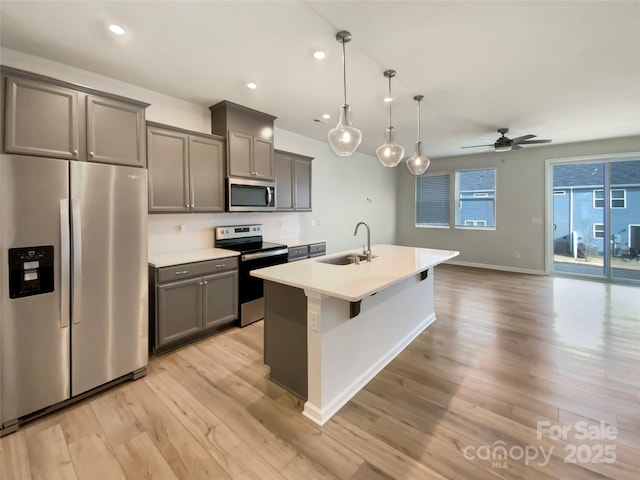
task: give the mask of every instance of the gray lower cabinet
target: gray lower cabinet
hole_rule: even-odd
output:
[[[311,244],[305,245],[291,246],[289,247],[288,260],[290,262],[315,257],[322,256],[326,254],[326,242],[319,242]]]
[[[199,134],[148,122],[147,131],[147,144],[149,175],[149,213],[206,212],[224,212],[224,169],[225,155],[224,140],[211,135]]]
[[[312,244],[311,243],[308,247],[309,251],[309,256],[310,258],[315,257],[322,256],[326,254],[326,242],[320,242]]]
[[[11,153],[142,167],[146,168],[145,121],[145,109],[148,104],[106,94],[52,79],[3,67],[3,79],[6,91],[5,102],[6,115],[4,151]]]
[[[298,246],[288,248],[288,262],[300,260],[308,258],[309,248],[308,250],[308,245]]]
[[[159,268],[149,267],[149,303],[150,320],[149,329],[150,350],[152,354],[162,353],[194,340],[214,333],[234,323],[238,316],[238,263],[235,257]]]
[[[308,399],[307,352],[307,299],[304,290],[265,280],[264,284],[265,302],[264,335],[264,363],[270,367],[270,379],[304,400]]]
[[[275,155],[276,206],[276,209],[282,211],[312,211],[311,196],[312,170],[311,165],[312,158],[294,153],[276,150]]]

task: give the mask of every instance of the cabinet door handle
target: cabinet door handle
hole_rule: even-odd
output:
[[[92,157],[92,159],[95,155],[95,153],[93,152],[89,152],[90,157]]]
[[[180,275],[187,274],[188,272],[188,270],[184,270],[186,271],[179,271],[175,272],[175,275]]]
[[[208,285],[208,281],[207,281],[202,282],[206,285],[207,283]]]
[[[77,156],[78,154],[78,149],[74,149],[72,152],[74,156]]]

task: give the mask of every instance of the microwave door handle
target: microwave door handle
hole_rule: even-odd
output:
[[[267,187],[267,205],[268,207],[271,206],[272,198],[272,191],[271,187]]]

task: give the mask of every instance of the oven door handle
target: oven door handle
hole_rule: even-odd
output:
[[[259,252],[241,255],[241,261],[248,261],[258,259],[265,258],[278,255],[283,255],[288,254],[288,248],[282,248],[282,249],[266,251],[264,252]]]

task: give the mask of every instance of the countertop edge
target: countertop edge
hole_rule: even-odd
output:
[[[458,256],[461,253],[457,251],[451,251],[452,255],[444,255],[433,262],[418,269],[413,270],[401,275],[394,279],[367,291],[355,297],[324,289],[300,282],[278,278],[272,275],[262,273],[260,270],[251,271],[251,275],[262,279],[301,289],[310,292],[314,292],[351,302],[357,302],[387,288],[412,276],[446,262]],[[333,254],[330,256],[338,256],[349,252],[343,252],[338,254]]]
[[[212,249],[182,251],[180,252],[171,252],[151,255],[148,259],[148,265],[155,268],[161,268],[206,261],[239,256],[241,254],[235,251],[217,248],[210,248]]]

